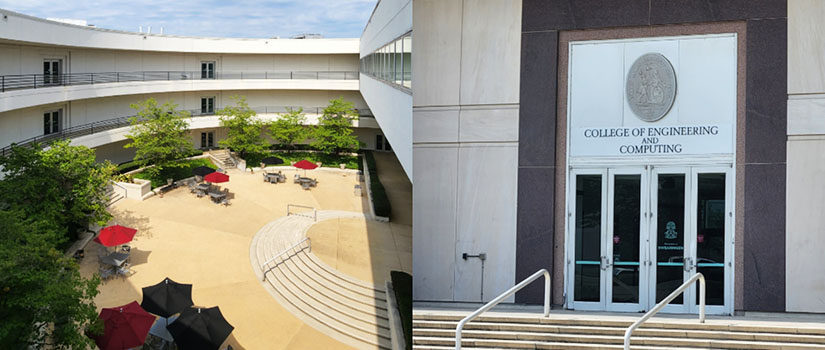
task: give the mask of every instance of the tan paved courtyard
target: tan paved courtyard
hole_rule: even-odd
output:
[[[232,169],[230,182],[219,185],[229,189],[232,205],[228,207],[218,206],[205,197],[200,199],[183,187],[160,197],[155,196],[145,201],[121,200],[109,209],[116,216],[111,222],[139,229],[134,241],[131,260],[133,275],[104,282],[95,301],[98,308],[115,306],[142,299],[141,288],[157,283],[167,276],[176,281],[193,284],[193,299],[196,305],[209,307],[218,305],[225,317],[235,328],[228,342],[236,349],[338,349],[347,347],[303,323],[283,308],[264,288],[252,269],[249,256],[251,239],[262,226],[286,214],[287,204],[299,204],[326,210],[368,211],[366,197],[355,197],[352,187],[358,183],[356,175],[317,171],[308,171],[308,176],[318,178],[318,186],[307,192],[291,182],[294,171],[286,171],[288,182],[274,185],[263,182],[260,173],[250,174]],[[395,261],[386,257],[387,252],[411,247],[410,228],[403,225],[368,223],[361,220],[360,224],[338,227],[333,232],[325,232],[324,227],[312,229],[320,246],[337,246],[320,237],[362,237],[350,240],[349,247],[337,247],[343,251],[358,251],[361,257],[376,257],[348,262],[344,272],[359,278],[387,273],[387,268],[410,269],[410,252]],[[81,271],[88,276],[98,270],[97,243],[91,242],[86,248],[87,254],[81,265]],[[366,236],[368,226],[372,233],[382,232],[391,234],[380,239],[376,236]]]

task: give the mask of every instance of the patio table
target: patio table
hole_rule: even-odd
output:
[[[101,262],[105,264],[118,267],[123,265],[123,264],[129,257],[129,253],[121,252],[114,252],[102,258],[101,257]]]
[[[198,184],[196,187],[198,190],[205,191],[209,190],[210,186],[209,184],[201,183],[202,184]]]
[[[226,193],[220,192],[210,192],[209,195],[213,201],[218,202],[226,197]]]

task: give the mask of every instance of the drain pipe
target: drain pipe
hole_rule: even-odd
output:
[[[481,282],[480,299],[483,303],[484,299],[483,296],[484,290],[483,292],[484,278],[484,267],[487,254],[483,252],[476,255],[470,255],[466,252],[462,254],[462,259],[466,260],[469,258],[477,258],[481,260]]]

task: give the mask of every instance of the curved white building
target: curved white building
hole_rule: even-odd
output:
[[[118,31],[56,22],[0,9],[0,148],[6,149],[10,144],[70,137],[74,143],[96,148],[99,158],[118,163],[132,160],[134,150],[122,148],[128,128],[126,117],[136,114],[129,104],[152,97],[161,102],[172,101],[193,114],[191,125],[193,143],[200,148],[215,147],[224,134],[213,112],[232,103],[230,97],[241,94],[264,119],[274,118],[288,107],[303,107],[311,124],[330,99],[340,97],[354,103],[360,114],[355,131],[367,149],[375,149],[377,140],[385,139],[359,90],[359,39],[242,39],[187,37]],[[385,149],[383,141],[378,149]]]

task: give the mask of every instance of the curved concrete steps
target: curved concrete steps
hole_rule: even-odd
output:
[[[466,325],[462,334],[462,348],[471,349],[497,348],[502,349],[622,349],[624,331],[631,322],[593,318],[572,317],[568,319],[562,317],[550,318],[515,316],[482,316]],[[661,322],[651,321],[635,331],[631,340],[634,349],[825,349],[825,326],[813,328],[782,325],[757,325],[713,323],[702,324],[686,320],[677,322]],[[455,348],[455,328],[461,317],[456,315],[416,314],[414,318],[413,342],[416,349],[440,349]]]
[[[304,238],[309,228],[317,222],[311,218],[295,215],[280,218],[264,226],[254,237],[250,249],[251,262],[256,274],[263,280],[265,275],[264,285],[279,303],[307,324],[348,345],[361,349],[391,349],[386,293],[382,288],[356,279],[339,272],[327,265],[311,253],[311,247],[306,242],[296,247],[290,247]],[[342,218],[365,218],[362,213],[339,211],[317,211],[318,221]],[[288,248],[289,252],[269,263],[265,272],[259,266]]]

